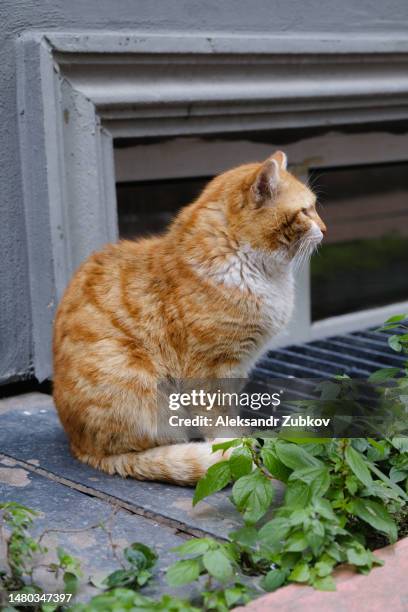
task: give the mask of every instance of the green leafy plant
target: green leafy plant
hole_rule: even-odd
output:
[[[61,547],[56,548],[58,563],[50,563],[48,567],[50,572],[54,573],[56,579],[58,579],[60,574],[62,573],[65,593],[75,594],[77,592],[79,585],[79,581],[82,574],[80,563],[77,559],[69,554]]]
[[[202,538],[188,541],[172,550],[185,558],[176,561],[167,571],[167,581],[170,586],[175,587],[181,586],[201,579],[203,583],[202,594],[204,609],[224,611],[234,606],[247,603],[251,599],[249,587],[239,581],[239,556],[235,544],[228,542],[219,542],[211,538]]]
[[[199,608],[195,607],[185,600],[165,594],[160,600],[155,600],[151,597],[147,597],[131,589],[121,588],[116,588],[95,597],[87,604],[78,604],[70,608],[71,612],[95,612],[126,611],[145,610],[151,612],[157,611],[164,612],[199,612]]]
[[[106,577],[103,583],[108,589],[119,588],[129,588],[137,590],[148,582],[152,576],[151,571],[157,560],[157,555],[151,548],[141,543],[134,543],[123,551],[125,563],[122,564],[122,568],[117,570]]]
[[[213,451],[232,449],[229,459],[213,465],[196,487],[193,504],[232,484],[231,500],[242,515],[246,526],[229,535],[236,546],[235,557],[244,571],[264,574],[261,583],[265,590],[273,590],[289,582],[306,583],[324,591],[336,588],[331,575],[336,564],[347,562],[361,572],[368,572],[373,565],[382,563],[371,551],[369,545],[379,540],[393,542],[397,539],[398,527],[404,528],[407,514],[408,486],[408,438],[395,436],[384,440],[365,439],[293,439],[261,437],[230,440],[214,446]],[[401,371],[397,368],[385,368],[370,375],[370,382],[380,384],[392,379],[394,383],[389,393],[403,404],[408,394],[408,369]],[[397,315],[387,320],[381,330],[398,332],[388,338],[388,344],[394,351],[408,353],[407,315]],[[283,504],[273,512],[273,519],[258,525],[271,509],[274,479],[283,482],[286,488]],[[322,398],[338,398],[341,381],[350,388],[352,384],[344,377],[339,376],[335,382],[328,381],[321,388]]]
[[[43,594],[42,588],[35,582],[35,571],[41,565],[40,561],[49,550],[41,543],[46,532],[36,539],[31,536],[29,531],[33,524],[33,519],[39,515],[33,510],[15,502],[0,504],[1,529],[6,547],[6,562],[8,570],[0,571],[0,607],[9,610],[15,610],[7,601],[7,593],[13,593],[16,597],[32,594]],[[46,569],[58,579],[62,574],[65,593],[76,594],[79,583],[79,579],[82,574],[79,561],[70,555],[63,548],[58,547],[56,551],[56,560],[45,565]],[[41,608],[47,612],[55,610],[58,606],[44,603]]]
[[[233,483],[231,499],[244,518],[246,527],[229,535],[235,544],[235,557],[246,571],[265,575],[260,584],[267,590],[273,590],[288,582],[304,582],[324,591],[335,587],[331,577],[333,569],[338,563],[348,562],[364,573],[380,562],[366,545],[372,529],[379,532],[391,542],[397,540],[397,523],[391,514],[402,510],[408,498],[407,492],[390,479],[391,462],[398,453],[399,439],[381,442],[381,457],[375,441],[339,439],[316,442],[304,440],[292,441],[281,439],[248,439],[240,440],[240,447],[235,440],[229,443],[234,450],[226,464],[233,463],[241,447],[251,454],[253,466],[249,474],[234,475],[231,468],[229,482]],[[282,480],[286,486],[284,502],[274,513],[273,518],[257,528],[259,521],[270,511],[274,480]],[[211,479],[216,469],[208,472],[199,490],[210,494],[219,488],[219,481]]]
[[[15,589],[21,588],[25,586],[24,578],[28,579],[31,584],[33,581],[34,563],[35,555],[45,553],[46,549],[37,541],[30,536],[29,529],[33,523],[33,519],[38,515],[35,511],[15,502],[9,502],[4,504],[0,504],[0,513],[2,524],[2,528],[10,531],[10,535],[6,541],[7,557],[7,561],[10,572],[8,574],[4,572],[0,577],[1,582],[3,587]]]

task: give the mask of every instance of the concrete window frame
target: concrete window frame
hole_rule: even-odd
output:
[[[74,269],[92,251],[117,238],[117,222],[113,141],[120,137],[174,137],[312,126],[329,126],[404,119],[408,118],[408,39],[397,39],[389,35],[300,35],[262,36],[188,35],[184,34],[156,35],[144,32],[36,32],[25,32],[17,41],[17,96],[20,148],[27,236],[32,325],[33,367],[35,375],[40,381],[52,375],[51,346],[52,322],[56,305]],[[322,322],[314,325],[314,335],[327,332]],[[307,297],[307,281],[300,293]]]

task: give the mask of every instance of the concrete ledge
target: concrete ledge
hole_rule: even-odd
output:
[[[334,572],[337,588],[336,592],[321,592],[310,587],[293,584],[266,595],[252,602],[247,607],[238,609],[248,612],[263,612],[274,610],[281,612],[292,612],[302,610],[302,612],[354,612],[383,612],[387,609],[397,612],[406,612],[408,608],[408,538],[404,538],[395,544],[376,551],[377,556],[385,561],[385,566],[375,568],[369,575],[359,574],[345,565]]]

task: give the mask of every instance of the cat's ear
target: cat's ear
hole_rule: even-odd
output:
[[[257,207],[260,207],[263,203],[272,199],[277,191],[280,179],[280,170],[278,160],[270,158],[263,163],[251,188],[253,198]]]
[[[277,161],[280,168],[286,171],[287,169],[287,158],[286,154],[282,151],[276,151],[271,157],[270,159],[273,159]]]

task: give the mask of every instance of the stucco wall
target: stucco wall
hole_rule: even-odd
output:
[[[26,231],[23,209],[16,110],[15,46],[16,36],[28,29],[69,31],[92,30],[135,30],[155,32],[193,31],[236,33],[280,33],[319,32],[360,32],[364,33],[383,32],[406,32],[408,23],[408,3],[404,0],[327,0],[323,3],[319,0],[189,0],[1,0],[0,8],[0,212],[0,382],[30,374],[31,343],[28,280],[29,268],[25,241]]]

